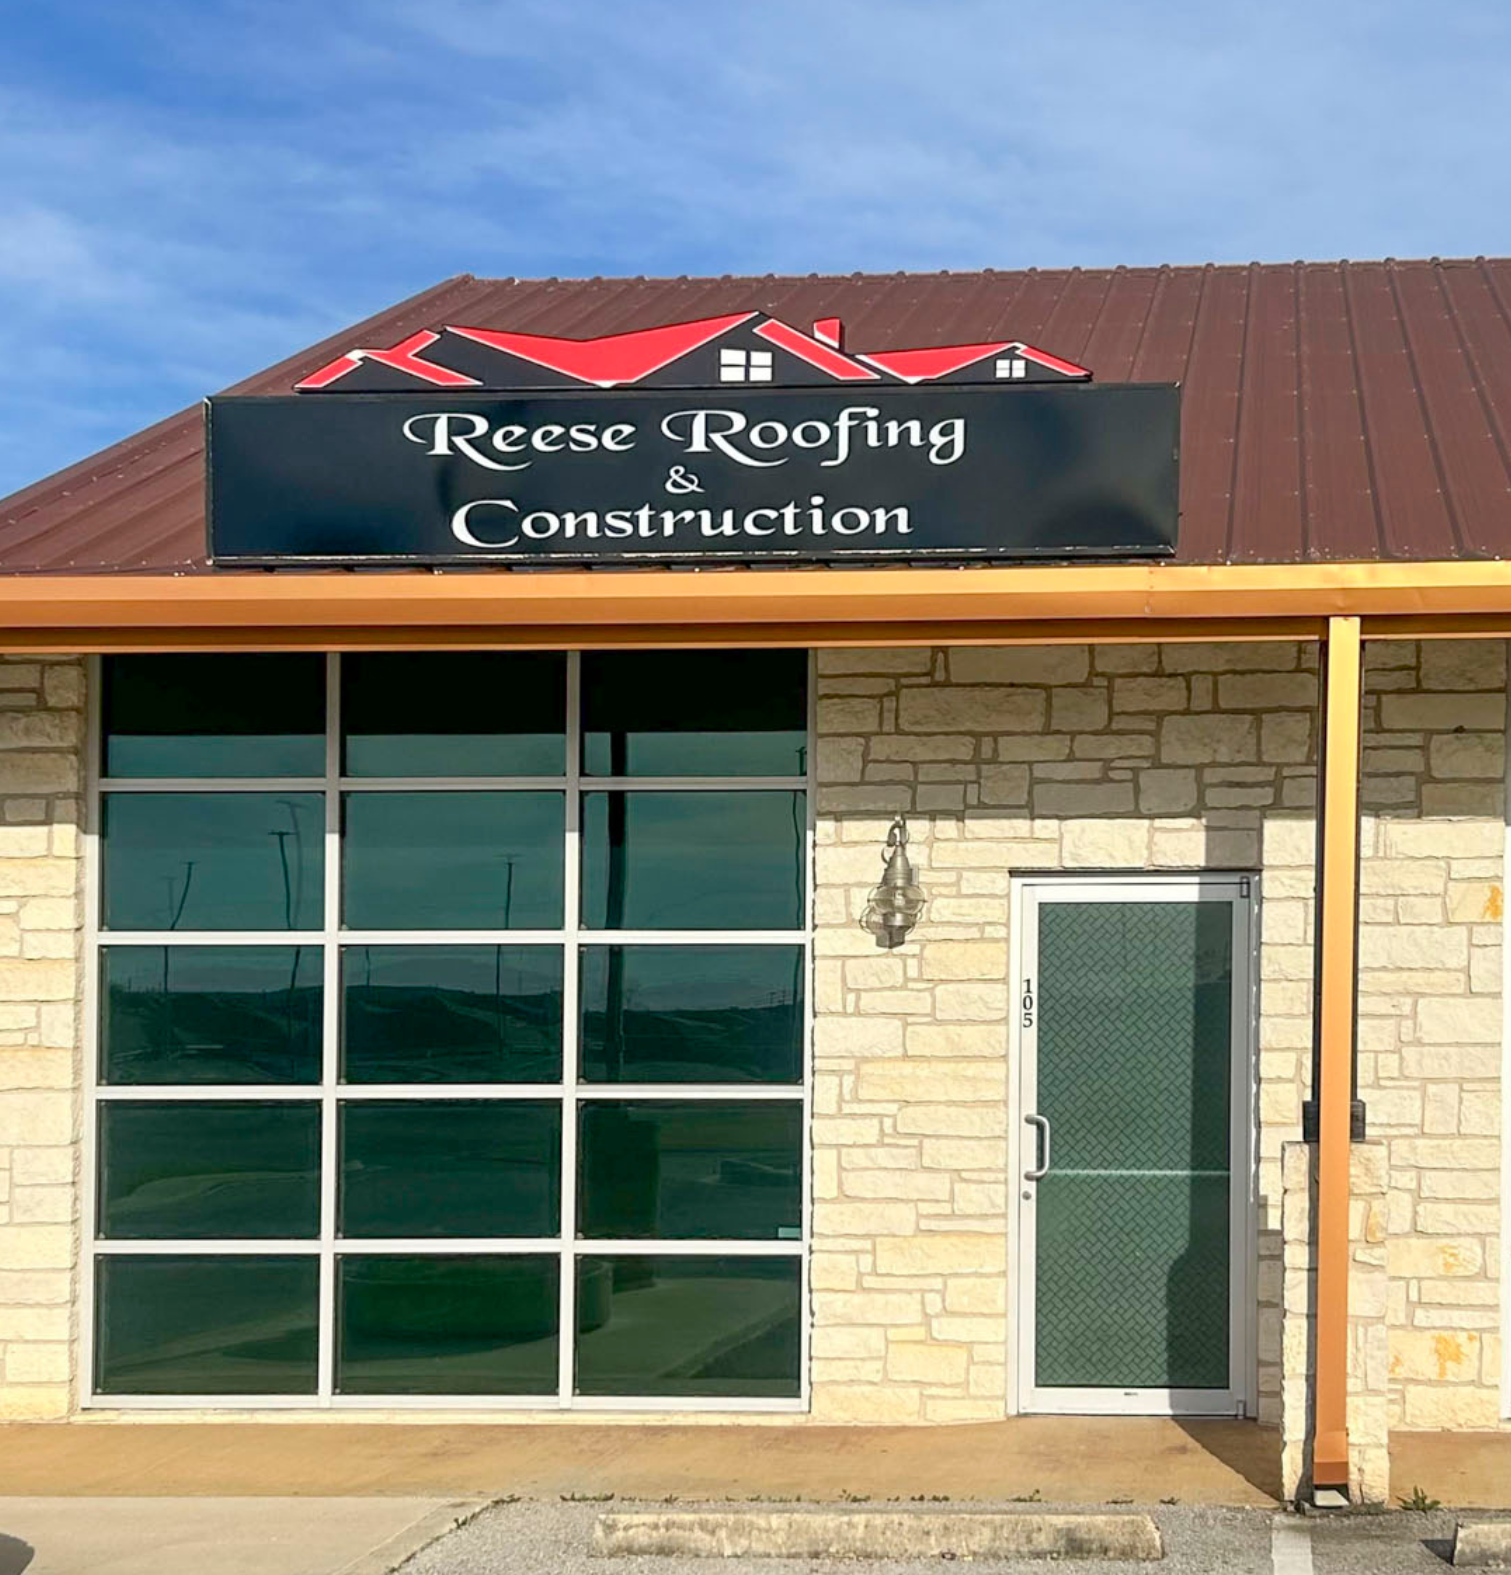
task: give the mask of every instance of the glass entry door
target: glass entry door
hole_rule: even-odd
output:
[[[1247,1401],[1246,1325],[1249,1201],[1249,1004],[1252,883],[1247,877],[1129,877],[1088,881],[1027,880],[1020,889],[1017,1008],[1021,1078],[1018,1230],[1019,1399],[1026,1411],[1233,1414]]]

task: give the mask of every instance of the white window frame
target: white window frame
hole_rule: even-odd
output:
[[[83,1120],[78,1402],[83,1410],[517,1411],[799,1413],[810,1407],[810,1299],[813,958],[812,938],[816,684],[814,657],[808,657],[806,773],[779,777],[601,777],[581,770],[581,652],[567,652],[566,768],[562,776],[425,778],[342,776],[340,768],[340,655],[326,653],[326,769],[321,777],[108,779],[102,775],[101,658],[89,658],[84,854]],[[561,1263],[558,1392],[532,1395],[341,1395],[335,1392],[336,1258],[348,1255],[558,1253]],[[801,1105],[801,1215],[799,1236],[775,1241],[579,1240],[576,1235],[577,1105],[588,1098],[794,1102]],[[789,1257],[799,1264],[799,1391],[796,1397],[580,1396],[572,1394],[576,1343],[573,1266],[580,1256]],[[804,987],[802,1074],[800,1084],[588,1084],[578,1080],[578,979],[580,946],[592,944],[801,945]],[[263,1099],[318,1100],[323,1114],[319,1236],[294,1240],[115,1240],[98,1235],[98,1109],[105,1101]],[[547,1238],[341,1238],[336,1231],[337,1115],[341,1100],[398,1099],[561,1099],[561,1235]],[[563,961],[562,1082],[541,1084],[341,1084],[339,1080],[340,947],[365,944],[546,944],[560,949]],[[563,924],[558,930],[344,930],[341,926],[340,804],[346,791],[454,791],[469,788],[498,792],[546,790],[565,793]],[[107,945],[195,945],[321,945],[323,1060],[319,1084],[106,1085],[99,1083],[100,949]],[[164,1255],[174,1253],[239,1256],[296,1253],[319,1258],[317,1389],[298,1395],[118,1394],[95,1390],[96,1260],[103,1255]],[[721,791],[762,790],[803,792],[803,927],[791,930],[591,930],[579,925],[582,793],[601,790]],[[101,926],[101,805],[107,793],[293,791],[325,793],[324,908],[321,929],[293,931],[105,931]]]
[[[1012,894],[1010,1014],[1009,1177],[1014,1247],[1010,1255],[1010,1274],[1015,1290],[1009,1301],[1008,1338],[1009,1389],[1014,1414],[1217,1416],[1252,1416],[1257,1400],[1257,1320],[1253,1299],[1258,1274],[1257,1019],[1261,911],[1260,878],[1256,871],[1139,872],[1046,872],[1015,877]],[[1034,1163],[1035,1135],[1024,1119],[1036,1110],[1038,1004],[1026,1014],[1021,995],[1032,958],[1034,994],[1038,996],[1038,906],[1045,901],[1188,902],[1205,897],[1229,900],[1233,910],[1234,933],[1231,1025],[1229,1303],[1229,1385],[1227,1389],[1039,1387],[1035,1382],[1036,1191],[1023,1175]]]

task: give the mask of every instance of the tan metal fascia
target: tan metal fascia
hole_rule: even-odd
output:
[[[1149,564],[927,568],[763,569],[687,572],[566,569],[540,572],[205,573],[180,576],[16,576],[0,579],[0,628],[12,640],[28,631],[345,628],[404,630],[573,628],[674,633],[709,626],[757,631],[783,626],[842,637],[847,629],[1074,621],[1107,622],[1317,619],[1333,616],[1431,621],[1468,616],[1511,621],[1511,563],[1452,562],[1194,566]]]

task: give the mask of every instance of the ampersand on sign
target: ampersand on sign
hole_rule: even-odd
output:
[[[668,493],[679,495],[691,493],[701,493],[703,489],[698,478],[683,465],[678,464],[671,467],[664,487]]]

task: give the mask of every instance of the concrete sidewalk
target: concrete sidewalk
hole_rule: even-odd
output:
[[[473,1516],[481,1503],[413,1498],[238,1498],[118,1497],[85,1501],[75,1497],[0,1498],[0,1575],[151,1575],[385,1575],[405,1559]]]
[[[1025,1417],[994,1423],[931,1428],[734,1424],[684,1426],[574,1422],[521,1424],[461,1418],[445,1423],[121,1421],[0,1424],[0,1492],[50,1497],[278,1497],[350,1499],[372,1496],[440,1502],[493,1497],[844,1501],[848,1497],[996,1501],[1022,1499],[1100,1504],[1117,1501],[1269,1507],[1280,1497],[1277,1433],[1249,1422],[1122,1418]],[[1511,1507],[1511,1433],[1393,1434],[1393,1492],[1403,1494],[1417,1486],[1452,1507]]]
[[[1270,1506],[1279,1495],[1277,1434],[1251,1423],[1134,1418],[1035,1418],[938,1428],[733,1424],[682,1426],[586,1423],[511,1424],[468,1420],[446,1423],[104,1421],[0,1426],[0,1482],[9,1493],[95,1496],[201,1495],[396,1496],[432,1498],[602,1496],[723,1500],[941,1497],[951,1500],[1029,1498],[1090,1502],[1114,1500]]]

